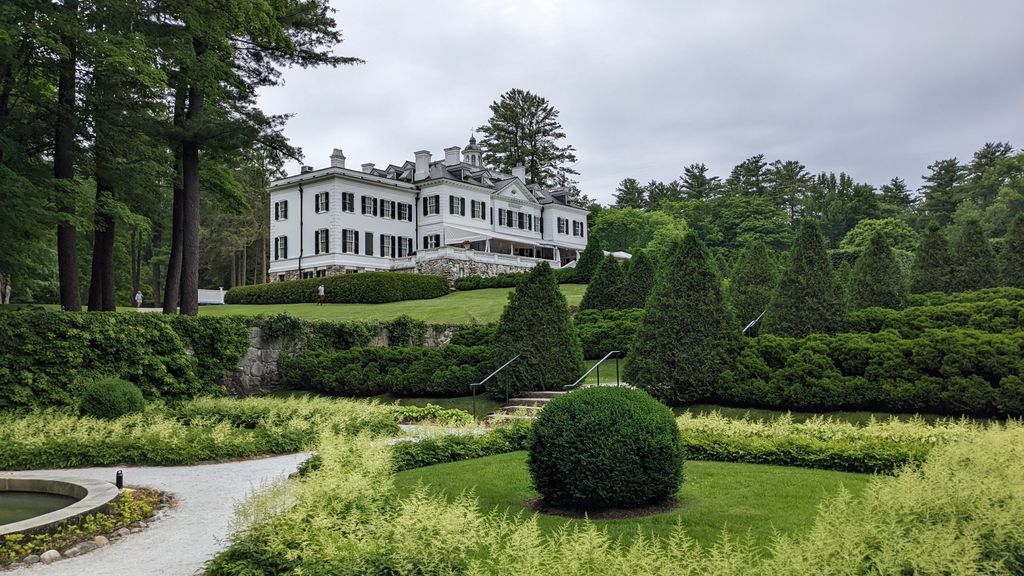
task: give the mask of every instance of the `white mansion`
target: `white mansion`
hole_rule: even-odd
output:
[[[470,275],[490,275],[529,268],[546,259],[554,269],[575,261],[587,242],[586,210],[569,205],[565,189],[546,189],[525,183],[525,168],[513,169],[513,175],[501,174],[483,165],[479,146],[472,136],[466,148],[446,147],[444,160],[432,161],[430,151],[414,152],[415,160],[381,169],[369,162],[359,171],[346,168],[342,150],[334,149],[330,167],[317,170],[304,165],[300,174],[273,181],[269,187],[271,208],[270,223],[272,258],[269,269],[272,281],[364,271],[391,270],[447,275],[450,279]]]

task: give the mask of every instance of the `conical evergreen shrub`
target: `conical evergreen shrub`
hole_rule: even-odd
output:
[[[882,234],[876,232],[871,238],[869,246],[859,257],[853,271],[852,281],[850,285],[850,303],[853,309],[860,309],[870,307],[878,307],[896,309],[902,309],[906,297],[902,273],[892,250]]]
[[[592,276],[579,306],[579,310],[592,309],[604,310],[621,308],[623,300],[624,276],[621,266],[613,255],[608,255],[602,261],[596,271]]]
[[[594,273],[604,257],[604,254],[598,239],[592,232],[588,238],[586,246],[579,258],[576,265],[573,277],[573,281],[577,283],[589,283]]]
[[[953,252],[952,261],[953,273],[952,292],[962,292],[978,290],[995,286],[997,281],[994,251],[985,236],[980,223],[977,219],[970,219],[965,222]]]
[[[492,362],[496,368],[518,354],[520,358],[500,372],[488,385],[491,395],[497,398],[516,395],[529,390],[561,390],[563,386],[573,383],[584,371],[582,348],[570,317],[566,300],[558,288],[554,274],[546,262],[541,262],[527,275],[510,295],[495,332]]]
[[[842,293],[842,299],[845,309],[850,309],[850,297],[853,275],[853,267],[848,260],[843,260],[835,272],[835,279]]]
[[[623,294],[622,307],[626,309],[635,308],[643,308],[654,284],[656,270],[653,258],[645,251],[639,251],[633,255],[626,267]]]
[[[938,223],[931,223],[928,228],[915,254],[911,277],[910,289],[912,293],[924,293],[936,291],[948,292],[952,282],[952,260],[947,241]]]
[[[664,261],[646,305],[645,315],[626,369],[626,379],[666,403],[677,405],[710,398],[719,385],[721,374],[732,365],[740,343],[739,329],[725,303],[718,277],[713,270],[708,251],[695,233],[691,232],[681,239],[673,240],[666,252]]]
[[[803,337],[813,333],[832,333],[841,328],[845,312],[842,290],[835,278],[818,223],[809,219],[801,222],[791,253],[789,266],[783,274],[778,291],[763,322],[763,329],[767,332],[785,336]]]
[[[1000,258],[1000,278],[1003,285],[1020,288],[1024,288],[1024,213],[1020,213],[1015,219],[1007,235]]]
[[[766,311],[773,298],[778,285],[779,273],[775,259],[764,243],[756,242],[750,244],[741,251],[731,272],[728,290],[729,299],[737,320],[741,326],[745,326]]]

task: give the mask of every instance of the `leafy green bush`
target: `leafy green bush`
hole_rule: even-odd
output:
[[[471,346],[489,346],[493,345],[496,328],[496,323],[488,323],[486,324],[474,324],[457,326],[453,332],[450,344],[454,345]]]
[[[644,313],[644,309],[632,309],[630,310],[580,310],[575,317],[577,332],[586,359],[599,359],[609,352],[617,349],[624,355],[628,354],[642,322]]]
[[[166,318],[170,325],[192,351],[196,364],[195,372],[200,382],[209,383],[216,382],[233,371],[249,348],[249,318],[233,316],[220,317],[173,315]]]
[[[288,388],[313,390],[327,394],[347,396],[370,396],[390,392],[397,396],[456,396],[468,394],[469,384],[480,381],[485,376],[490,365],[490,347],[449,345],[443,349],[431,348],[389,348],[379,347],[359,348],[338,352],[310,351],[279,359],[280,382]]]
[[[526,449],[530,432],[530,424],[521,422],[496,428],[484,434],[458,434],[396,443],[392,448],[391,457],[395,471],[399,471],[443,463],[488,456]]]
[[[225,304],[285,304],[317,301],[318,287],[322,283],[325,288],[325,301],[331,303],[382,303],[409,300],[438,298],[449,293],[447,277],[391,272],[365,272],[356,274],[349,274],[237,287],[231,288],[225,295]]]
[[[849,313],[846,319],[846,332],[879,332],[883,330],[897,330],[904,338],[914,338],[920,336],[927,329],[968,328],[992,333],[1024,331],[1024,301],[995,299],[980,302],[954,303],[932,306],[917,306],[898,311],[884,308],[868,308]]]
[[[83,415],[106,419],[113,419],[128,414],[140,411],[145,407],[145,401],[140,390],[132,383],[122,379],[109,377],[95,380],[85,385],[82,390],[79,408]]]
[[[528,465],[534,486],[548,505],[593,509],[616,507],[630,508],[663,501],[675,495],[682,481],[684,454],[671,410],[644,392],[627,388],[591,387],[552,399],[540,413],[530,433]]]
[[[949,294],[941,292],[930,292],[922,294],[913,294],[908,297],[907,307],[922,306],[937,306],[954,303],[973,303],[1001,299],[1013,301],[1024,301],[1024,289],[1011,287],[1002,287],[998,288],[991,288],[970,292],[962,292]]]
[[[494,288],[515,288],[529,272],[509,272],[486,277],[478,276],[468,276],[456,279],[454,285],[455,289],[461,291]],[[575,282],[575,270],[571,268],[554,270],[555,279],[559,284]]]

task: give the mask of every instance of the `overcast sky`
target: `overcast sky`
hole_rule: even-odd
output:
[[[986,141],[1008,141],[1021,148],[1024,138],[1024,0],[756,1],[514,1],[332,0],[345,39],[336,52],[366,60],[360,67],[285,71],[285,86],[264,91],[260,103],[270,113],[295,113],[284,132],[316,168],[327,166],[332,148],[343,148],[349,169],[370,161],[380,166],[412,160],[414,150],[428,149],[439,159],[445,147],[466,144],[472,131],[490,118],[489,105],[510,88],[521,88],[545,97],[559,111],[567,142],[577,148],[580,187],[586,195],[608,204],[622,178],[673,180],[688,163],[702,162],[723,179],[737,162],[760,152],[768,159],[799,160],[811,171],[847,171],[857,180],[878,186],[899,175],[914,189],[932,161],[955,156],[965,161]]]

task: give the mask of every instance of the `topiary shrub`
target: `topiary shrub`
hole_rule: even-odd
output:
[[[558,397],[547,404],[533,424],[528,445],[528,465],[536,490],[541,494],[546,505],[588,509],[631,508],[665,501],[677,492],[682,481],[684,453],[672,411],[645,392],[627,388],[590,387]]]
[[[129,381],[113,377],[108,377],[95,380],[84,386],[80,402],[80,410],[82,414],[99,418],[112,419],[131,413],[141,411],[145,405],[145,401],[139,388]]]

